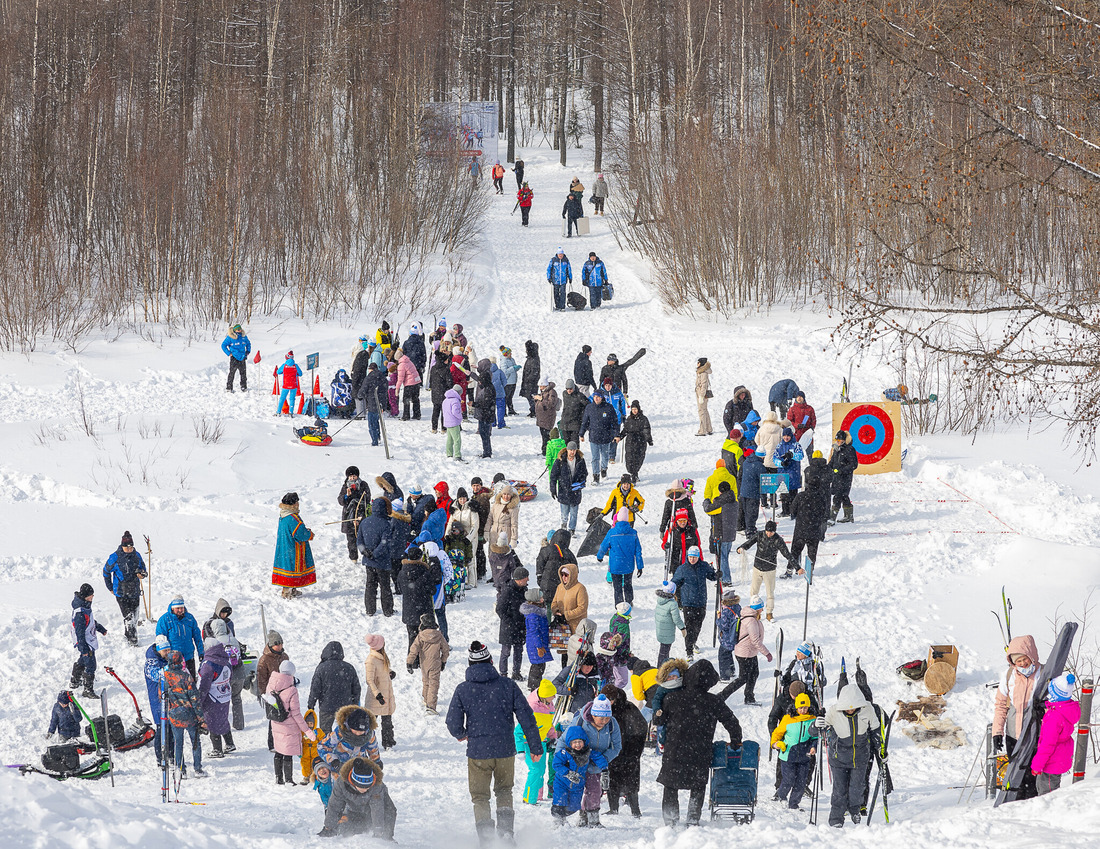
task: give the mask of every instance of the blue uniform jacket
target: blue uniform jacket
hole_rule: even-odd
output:
[[[163,671],[167,666],[167,661],[160,656],[154,643],[148,647],[145,657],[144,674],[151,711],[154,724],[159,725],[162,716],[161,711],[162,706],[160,692],[163,679]]]
[[[549,646],[549,626],[546,608],[526,602],[520,606],[520,612],[524,615],[526,631],[525,641],[528,658],[531,664],[548,663],[551,659],[551,654]],[[542,654],[538,654],[541,648]]]
[[[598,288],[603,286],[608,280],[606,268],[602,260],[594,260],[589,259],[584,265],[582,269],[582,282],[584,286]]]
[[[769,391],[768,400],[769,404],[774,403],[783,403],[789,400],[793,400],[800,390],[796,382],[792,379],[784,379],[773,384]]]
[[[629,575],[636,567],[640,574],[644,566],[639,538],[636,530],[627,522],[619,521],[606,534],[597,552],[597,560],[601,562],[610,551],[609,568],[610,573],[616,575]]]
[[[167,636],[172,649],[180,652],[186,661],[195,656],[196,649],[200,662],[203,656],[203,640],[200,629],[194,616],[185,610],[183,617],[178,617],[169,609],[159,618],[156,629],[156,634]]]
[[[677,568],[673,578],[673,582],[679,590],[681,607],[704,608],[708,607],[708,593],[705,581],[717,579],[717,574],[713,566],[700,559],[696,564],[692,564],[686,560]]]
[[[551,260],[547,269],[547,279],[550,284],[564,286],[572,281],[571,267],[568,259],[564,256],[559,260],[556,254]]]
[[[242,334],[235,338],[227,335],[222,344],[221,348],[225,354],[237,360],[242,361],[247,357],[251,350],[251,346],[250,341],[246,335]]]
[[[606,403],[590,403],[585,409],[582,417],[580,433],[582,437],[588,434],[591,442],[598,445],[611,443],[618,434],[619,430],[619,416],[613,407]]]
[[[741,484],[739,493],[740,499],[754,499],[761,497],[760,484],[760,476],[765,473],[763,460],[753,454],[748,454],[743,458],[742,467]]]

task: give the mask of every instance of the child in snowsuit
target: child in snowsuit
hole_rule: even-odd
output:
[[[81,715],[72,700],[68,691],[63,691],[58,694],[57,700],[52,710],[50,723],[47,736],[51,736],[56,732],[62,741],[81,737]]]
[[[551,657],[549,638],[549,625],[545,602],[541,590],[535,586],[526,590],[525,601],[520,608],[520,613],[524,616],[526,633],[525,642],[530,667],[527,682],[529,691],[539,688],[547,664]]]
[[[541,739],[544,744],[544,751],[551,749],[556,741],[557,731],[554,724],[556,688],[551,681],[542,681],[536,690],[530,693],[527,698],[528,703],[532,709]],[[514,728],[514,735],[517,753],[524,754],[527,768],[527,777],[523,795],[523,803],[535,805],[541,800],[548,758],[540,758],[538,762],[533,761],[522,727],[517,723]],[[553,775],[552,774],[547,790],[553,792]]]
[[[556,750],[553,760],[555,777],[554,782],[553,803],[551,811],[556,825],[564,825],[568,816],[580,809],[585,787],[587,771],[590,763],[601,770],[608,769],[608,764],[602,753],[591,751],[586,733],[580,726],[571,726],[564,732],[565,747]]]
[[[686,635],[685,624],[680,611],[679,605],[675,597],[676,587],[671,581],[664,581],[656,591],[658,599],[654,615],[657,639],[660,647],[657,659],[658,668],[668,660],[676,631],[680,631],[682,635]]]
[[[739,596],[732,590],[727,590],[722,597],[722,603],[718,621],[719,643],[718,655],[720,680],[729,681],[733,674],[733,651],[736,645],[738,636],[738,621],[740,617],[741,609]]]
[[[333,787],[332,771],[324,758],[318,756],[313,759],[312,768],[313,789],[317,792],[323,804],[327,810]]]
[[[419,664],[422,677],[422,696],[427,714],[432,716],[437,715],[437,703],[440,677],[450,653],[450,647],[443,637],[432,613],[424,613],[420,620],[420,631],[410,647],[406,661],[408,673],[412,674],[416,665]]]
[[[397,364],[393,361],[387,362],[387,399],[391,416],[395,418],[399,417],[398,388]]]
[[[629,686],[629,664],[632,657],[630,647],[630,625],[632,605],[624,600],[616,605],[616,612],[612,615],[609,626],[609,632],[622,638],[612,659],[612,666],[613,680],[605,683],[611,683],[623,690]]]
[[[299,390],[299,379],[303,373],[301,367],[296,364],[293,358],[293,351],[289,351],[283,364],[274,369],[273,374],[276,378],[276,386],[280,391],[276,412],[277,416],[281,415],[285,402],[287,405],[288,413],[293,419],[295,411],[295,403]]]
[[[814,726],[815,716],[812,710],[811,699],[807,694],[801,693],[794,699],[794,709],[782,719],[771,737],[771,746],[778,750],[782,771],[782,781],[776,795],[777,800],[788,802],[789,809],[798,810],[807,785],[811,765],[816,754],[817,732]]]
[[[375,837],[392,841],[396,820],[396,811],[383,782],[382,769],[370,759],[357,757],[344,764],[335,780],[325,816],[324,827],[318,836],[357,835],[366,833],[369,827]]]
[[[1049,683],[1046,696],[1046,710],[1042,718],[1037,749],[1031,764],[1031,773],[1035,778],[1037,795],[1043,795],[1059,788],[1062,774],[1070,770],[1072,766],[1075,728],[1081,717],[1080,703],[1073,699],[1076,678],[1071,672],[1060,676]]]

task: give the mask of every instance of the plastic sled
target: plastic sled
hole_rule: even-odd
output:
[[[597,552],[599,547],[610,528],[610,524],[600,515],[591,523],[581,544],[577,552],[577,557],[590,556],[594,556]]]
[[[731,749],[725,741],[713,743],[709,797],[711,820],[727,819],[743,825],[752,822],[755,814],[759,759],[759,746],[755,741],[745,740],[740,749]]]
[[[303,444],[312,446],[323,447],[330,445],[333,441],[331,436],[327,433],[323,435],[309,434],[310,433],[300,434],[296,429],[295,433]]]

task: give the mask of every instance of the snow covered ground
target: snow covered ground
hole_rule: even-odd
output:
[[[227,394],[220,327],[204,341],[122,335],[58,350],[0,357],[0,515],[5,543],[0,568],[0,756],[4,763],[38,763],[52,701],[70,670],[69,601],[82,581],[101,588],[101,566],[125,529],[152,537],[155,616],[180,592],[201,623],[219,595],[229,599],[242,641],[261,648],[260,603],[297,665],[304,695],[324,644],[340,638],[350,661],[361,667],[368,630],[384,633],[396,666],[397,747],[385,757],[387,781],[399,809],[396,839],[407,846],[475,845],[463,745],[448,737],[441,717],[422,715],[419,678],[403,670],[404,629],[398,617],[366,619],[362,609],[362,569],[348,562],[337,519],[336,497],[346,465],[356,463],[369,479],[389,468],[403,485],[449,480],[453,491],[473,475],[536,479],[542,470],[534,421],[520,416],[494,435],[494,458],[479,462],[477,430],[465,434],[467,466],[447,461],[427,422],[386,421],[394,459],[370,447],[365,424],[348,427],[327,450],[301,446],[274,412],[270,372],[287,349],[320,353],[322,386],[349,361],[355,338],[374,323],[316,324],[281,317],[247,325],[262,365],[249,365],[251,392]],[[660,826],[656,757],[643,759],[642,820],[606,817],[603,832],[549,831],[549,806],[518,806],[517,837],[522,846],[710,847],[741,837],[762,846],[891,846],[1093,845],[1100,822],[1100,792],[1094,779],[1049,797],[993,810],[989,803],[955,804],[992,710],[991,683],[1004,665],[1001,637],[989,609],[999,609],[1002,584],[1015,600],[1014,633],[1034,633],[1044,654],[1053,639],[1055,618],[1080,615],[1097,578],[1100,528],[1097,475],[1063,452],[1059,435],[1012,431],[975,441],[947,436],[907,438],[908,458],[902,473],[855,480],[856,524],[835,528],[823,547],[810,602],[810,638],[825,646],[828,677],[835,681],[841,658],[862,660],[880,704],[918,695],[893,670],[934,643],[953,642],[960,650],[959,684],[948,697],[948,715],[965,729],[971,745],[951,751],[917,749],[896,727],[892,743],[894,824],[826,832],[768,801],[771,775],[765,772],[756,822],[734,836],[717,827],[675,832]],[[606,219],[594,218],[590,237],[561,239],[559,211],[570,177],[544,148],[526,152],[527,177],[536,194],[531,228],[521,229],[509,173],[507,195],[495,198],[484,240],[484,291],[474,304],[446,315],[462,324],[480,357],[508,344],[521,364],[525,339],[539,341],[544,372],[562,392],[581,344],[592,344],[597,369],[610,351],[626,359],[643,346],[649,353],[629,371],[631,393],[652,421],[655,440],[638,484],[654,518],[673,479],[693,477],[699,490],[717,458],[722,436],[695,438],[694,363],[702,355],[714,361],[712,416],[717,423],[735,384],[746,383],[760,403],[775,379],[794,377],[817,410],[823,435],[849,363],[828,346],[829,320],[806,311],[743,315],[731,323],[666,316],[647,281],[647,264],[619,249]],[[275,787],[260,708],[246,698],[247,730],[237,735],[237,754],[207,763],[211,779],[185,782],[181,798],[206,804],[162,806],[152,750],[118,755],[115,785],[0,773],[0,838],[5,846],[295,846],[310,842],[322,823],[322,807],[311,789]],[[301,494],[303,518],[314,530],[319,583],[288,603],[269,584],[278,502],[287,489]],[[589,249],[606,260],[617,297],[597,313],[551,313],[544,268],[559,244],[565,244],[577,278]],[[447,611],[455,654],[442,679],[440,713],[465,672],[464,650],[472,638],[497,646],[490,588],[481,588]],[[100,590],[96,613],[111,631],[99,653],[99,666],[113,665],[144,701],[142,659],[154,626],[141,626],[142,649],[125,647],[116,605]],[[637,655],[654,658],[653,590],[661,578],[656,520],[640,532],[650,567],[637,586],[632,636]],[[558,524],[558,509],[544,493],[521,509],[519,553],[532,566],[542,535]],[[804,583],[780,581],[776,622],[765,630],[771,647],[781,626],[789,649],[801,638]],[[603,570],[590,559],[581,562],[593,618],[605,624],[613,609]],[[862,363],[853,396],[874,400],[895,379],[888,363]],[[747,707],[730,699],[748,738],[765,741],[767,707]],[[112,709],[130,720],[132,707],[118,686],[109,688]],[[588,489],[581,513],[607,498],[611,483]],[[1096,657],[1096,630],[1090,623],[1082,633],[1086,656]],[[757,688],[761,701],[770,701],[770,680]]]

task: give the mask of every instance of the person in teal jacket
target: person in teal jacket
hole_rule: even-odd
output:
[[[197,682],[195,657],[196,653],[200,664],[203,658],[203,639],[200,628],[195,618],[187,609],[182,595],[176,595],[169,603],[167,611],[158,619],[156,634],[167,636],[170,648],[180,652],[193,679]]]
[[[312,760],[312,768],[313,788],[318,794],[326,810],[333,790],[333,772],[324,758],[317,756]]]
[[[251,350],[251,343],[240,324],[235,324],[229,328],[228,333],[221,346],[222,350],[229,358],[229,370],[227,381],[226,390],[232,393],[234,373],[239,373],[241,391],[247,391],[247,379],[246,368],[247,358]]]

